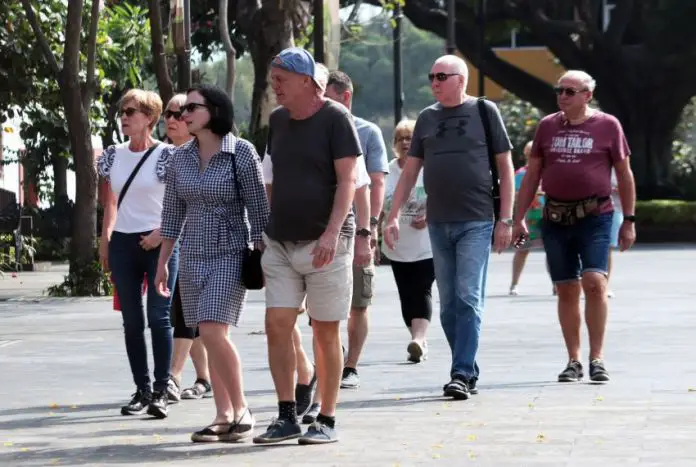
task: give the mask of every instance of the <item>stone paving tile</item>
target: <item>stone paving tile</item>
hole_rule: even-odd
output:
[[[436,316],[430,334],[430,359],[423,365],[405,364],[407,336],[400,318],[396,291],[388,267],[378,268],[378,295],[371,313],[371,330],[360,371],[361,389],[342,392],[338,415],[341,442],[335,445],[303,448],[291,443],[268,448],[247,443],[203,446],[190,444],[189,433],[207,424],[213,415],[212,400],[188,401],[172,407],[170,419],[163,421],[121,417],[117,409],[132,391],[118,313],[111,311],[109,299],[61,300],[16,295],[6,283],[0,302],[0,466],[174,465],[292,466],[296,465],[377,466],[465,465],[480,466],[696,466],[696,362],[692,348],[696,331],[694,272],[696,249],[641,249],[617,257],[607,347],[607,365],[614,381],[601,387],[584,383],[561,385],[554,381],[565,362],[562,339],[556,319],[556,311],[540,253],[531,254],[518,297],[507,297],[511,255],[492,256],[481,346],[481,394],[464,403],[441,398],[449,362],[447,346]],[[251,293],[243,324],[231,334],[242,355],[247,393],[260,432],[276,413],[276,402],[266,357],[262,294]],[[28,275],[22,277],[24,290],[39,290]],[[307,345],[310,334],[304,316],[301,320]],[[184,383],[194,381],[190,365]],[[40,286],[48,281],[45,274],[39,277]]]

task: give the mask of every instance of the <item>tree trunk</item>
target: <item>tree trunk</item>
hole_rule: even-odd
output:
[[[73,294],[78,295],[100,295],[99,283],[90,272],[94,269],[95,257],[97,190],[97,175],[94,162],[94,158],[90,127],[87,112],[82,105],[80,87],[77,78],[65,73],[63,77],[63,85],[62,94],[74,160],[76,181],[76,192],[72,223],[72,240],[70,246],[70,275],[75,280]]]
[[[159,0],[149,0],[149,16],[151,31],[151,49],[153,57],[155,74],[160,96],[166,106],[174,93],[174,86],[169,73],[169,69],[167,65],[167,58],[165,54],[162,13]]]
[[[232,43],[229,32],[228,13],[229,0],[220,0],[219,7],[219,30],[223,47],[226,53],[226,75],[225,88],[231,100],[234,102],[234,88],[236,76],[236,64],[237,52]]]
[[[51,158],[53,173],[53,187],[54,201],[56,202],[59,200],[68,198],[67,180],[68,164],[68,159],[62,155],[53,155]]]
[[[270,86],[270,67],[272,59],[283,49],[294,46],[293,26],[290,5],[285,8],[278,2],[269,1],[264,1],[262,9],[254,16],[254,23],[250,30],[249,47],[254,67],[254,84],[252,96],[252,108],[249,129],[249,135],[261,151],[265,145],[265,135],[269,116],[276,104],[274,95]]]

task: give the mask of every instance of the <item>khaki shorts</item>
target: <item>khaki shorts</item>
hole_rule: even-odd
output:
[[[298,309],[306,305],[310,319],[320,321],[338,321],[346,319],[350,309],[353,286],[352,264],[353,260],[353,240],[339,237],[336,253],[332,262],[320,269],[315,269],[312,265],[313,256],[311,254],[316,242],[279,242],[271,239],[264,234],[265,249],[262,258],[262,263],[265,279],[266,308],[289,308]]]
[[[373,263],[366,267],[358,267],[353,264],[353,290],[351,308],[366,308],[371,305],[374,292],[374,284],[375,268]]]

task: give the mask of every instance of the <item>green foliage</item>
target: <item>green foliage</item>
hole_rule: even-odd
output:
[[[9,234],[2,234],[0,237],[0,242],[3,246],[0,250],[0,271],[9,271],[20,270],[22,264],[29,264],[31,263],[36,251],[36,240],[29,236],[21,236],[20,240],[22,245],[20,256],[20,264],[17,264],[16,255],[16,250],[15,246],[5,246],[8,245],[13,245],[13,237]]]
[[[696,199],[696,151],[695,147],[696,141],[696,98],[694,98],[689,105],[685,108],[679,125],[675,133],[675,139],[672,145],[673,155],[672,168],[674,172],[675,183],[686,199]]]
[[[530,103],[522,100],[511,94],[506,94],[504,99],[498,103],[501,114],[513,146],[513,160],[517,168],[525,165],[525,161],[523,153],[523,149],[527,142],[533,140],[537,125],[543,116],[540,110],[535,107]]]
[[[69,273],[61,284],[50,286],[47,290],[47,295],[55,297],[88,296],[107,296],[113,294],[113,286],[110,280],[109,274],[103,271],[100,264],[96,258],[96,249],[94,262],[83,265],[79,265],[75,263],[71,263]]]
[[[641,224],[650,225],[655,225],[672,226],[690,224],[696,224],[696,201],[668,200],[651,200],[649,201],[638,201],[636,205],[636,216]]]

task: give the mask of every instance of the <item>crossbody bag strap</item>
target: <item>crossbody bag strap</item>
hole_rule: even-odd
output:
[[[238,153],[237,148],[235,143],[235,151],[232,158],[233,170],[233,174],[235,187],[237,194],[238,199],[239,199],[241,207],[241,215],[244,219],[244,204],[239,185],[237,174],[236,154]]]
[[[147,150],[138,163],[134,168],[121,191],[118,199],[117,208],[121,206],[122,201],[132,182],[135,177],[144,163],[156,148],[158,147],[159,143],[155,143]]]
[[[493,147],[491,128],[489,114],[485,102],[485,97],[479,97],[477,100],[478,109],[484,130],[491,174],[492,174],[492,195],[494,202],[494,211],[495,219],[498,220],[500,215],[500,194],[499,177],[495,155]]]

